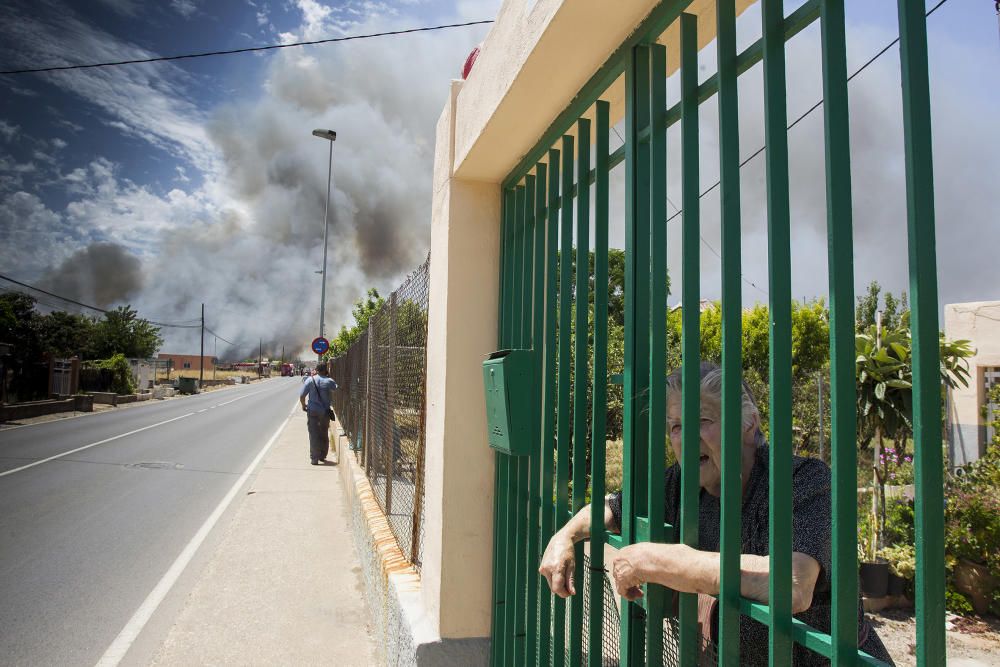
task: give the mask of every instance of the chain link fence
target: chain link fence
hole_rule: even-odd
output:
[[[426,358],[429,257],[386,301],[370,319],[366,333],[353,344],[347,353],[333,360],[331,373],[342,389],[335,393],[334,407],[342,426],[372,485],[375,496],[386,516],[396,541],[406,557],[416,568],[420,569],[423,539],[426,382]]]

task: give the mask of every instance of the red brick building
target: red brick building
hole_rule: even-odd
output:
[[[198,355],[173,354],[169,353],[160,353],[157,358],[160,360],[168,360],[172,362],[171,367],[174,370],[197,370],[201,368],[200,364],[202,358]],[[217,358],[209,356],[204,356],[204,369],[206,372],[214,369],[217,362]]]

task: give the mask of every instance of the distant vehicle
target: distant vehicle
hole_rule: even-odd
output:
[[[284,377],[288,376],[289,377],[295,375],[295,369],[294,364],[290,363],[281,363],[281,376]]]

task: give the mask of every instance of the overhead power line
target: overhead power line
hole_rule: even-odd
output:
[[[850,75],[847,79],[848,83],[872,64],[899,42],[900,38],[897,36]],[[790,130],[821,106],[825,100],[821,98],[817,102],[788,125],[786,130]],[[738,164],[740,169],[766,150],[766,145],[763,145]],[[699,195],[699,200],[720,186],[721,180],[717,180]],[[936,5],[926,12],[925,16],[929,17],[949,0],[940,0]],[[668,223],[681,214],[683,209],[678,209],[675,213],[667,218]]]
[[[223,50],[147,58],[84,64],[63,65],[0,71],[0,75],[12,75],[107,67],[190,59],[264,51],[323,44],[434,31],[494,23],[493,19],[405,29],[316,40],[302,41],[284,44],[275,44],[237,49]]]
[[[1,274],[0,278],[14,284],[32,291],[40,293],[67,303],[73,304],[80,307],[94,311],[106,314],[110,312],[109,310],[88,304],[44,290]],[[174,323],[161,322],[152,320],[146,320],[153,324],[161,327],[176,328],[200,328],[201,324],[192,323],[201,321],[193,319]],[[58,307],[49,302],[45,301],[44,304],[50,307]]]
[[[211,329],[206,326],[204,331],[212,335],[216,338],[225,342],[230,345],[234,346],[237,344],[228,340],[215,332]]]

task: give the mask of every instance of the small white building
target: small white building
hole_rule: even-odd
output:
[[[949,340],[969,340],[976,353],[969,360],[970,386],[947,391],[947,419],[949,451],[949,458],[952,466],[960,466],[976,460],[985,453],[986,446],[993,435],[987,427],[988,420],[982,412],[1000,411],[1000,405],[987,405],[987,393],[992,386],[1000,383],[1000,301],[987,301],[950,304],[945,305],[944,312],[945,337]]]

